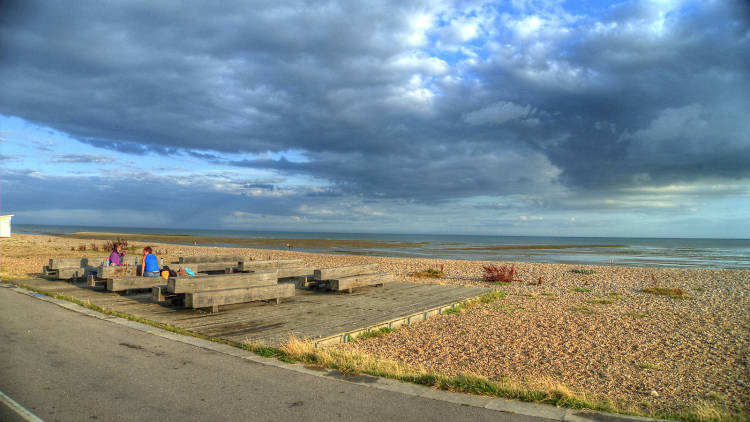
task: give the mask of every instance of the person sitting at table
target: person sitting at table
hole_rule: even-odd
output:
[[[122,244],[116,244],[112,252],[109,257],[108,262],[109,260],[109,265],[114,266],[120,266],[124,264],[123,259],[125,254],[122,250],[123,248]]]
[[[144,256],[142,262],[142,267],[141,272],[143,276],[152,277],[159,277],[160,270],[157,257],[152,253],[152,249],[150,246],[146,246],[143,250]]]

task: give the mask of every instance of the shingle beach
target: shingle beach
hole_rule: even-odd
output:
[[[446,374],[472,373],[495,379],[506,377],[520,380],[551,379],[585,395],[656,409],[674,410],[704,402],[747,409],[750,389],[750,270],[669,269],[610,266],[581,266],[535,263],[493,263],[515,266],[517,280],[508,285],[494,285],[482,280],[482,266],[490,262],[314,254],[295,251],[191,246],[150,243],[168,263],[181,255],[237,254],[256,259],[300,258],[314,269],[373,262],[400,281],[497,287],[508,295],[492,303],[468,307],[464,313],[438,316],[400,329],[394,333],[337,347],[404,362]],[[103,256],[107,252],[71,251],[81,245],[104,244],[103,240],[85,240],[48,236],[15,234],[0,242],[2,274],[6,277],[38,274],[50,257]],[[677,298],[643,292],[650,287],[681,288],[684,297]],[[441,278],[416,278],[409,274],[443,265],[445,276]],[[595,270],[593,274],[573,273],[576,268]],[[130,241],[140,246],[147,243]]]

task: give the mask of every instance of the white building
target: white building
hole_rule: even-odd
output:
[[[11,237],[11,220],[12,214],[8,215],[0,215],[0,237]]]

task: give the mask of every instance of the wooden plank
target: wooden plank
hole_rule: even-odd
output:
[[[140,271],[140,267],[136,266],[101,266],[96,269],[96,273],[97,277],[101,279],[105,279],[117,277],[130,276],[137,276],[139,271]]]
[[[166,285],[156,285],[152,287],[152,300],[155,302],[160,302],[171,301],[183,296],[183,294],[177,294],[169,292]]]
[[[197,256],[183,256],[179,257],[179,263],[202,263],[225,262],[229,261],[234,262],[236,266],[238,262],[243,260],[244,258],[240,256],[232,255],[212,255],[210,256],[201,255]]]
[[[50,258],[48,267],[51,269],[74,268],[80,268],[90,266],[99,266],[102,262],[106,261],[109,257],[82,257],[80,258]]]
[[[109,291],[123,291],[133,289],[150,289],[154,286],[164,282],[165,280],[161,277],[128,276],[124,277],[119,277],[107,279],[107,285],[106,289]]]
[[[182,293],[209,290],[215,290],[246,287],[272,285],[277,284],[277,271],[270,271],[259,273],[243,273],[219,275],[209,275],[201,277],[170,277],[167,286],[168,291],[172,293]]]
[[[96,276],[92,274],[88,274],[86,278],[86,285],[89,287],[93,288],[97,287],[102,284],[106,287],[106,280],[97,280]]]
[[[152,297],[155,302],[162,302],[166,300],[164,292],[165,294],[167,287],[166,285],[155,285],[153,286],[152,287]]]
[[[86,276],[87,271],[92,271],[95,269],[92,267],[87,268],[62,268],[55,270],[57,271],[56,275],[57,279],[62,280],[67,280],[75,278],[82,278]]]
[[[293,277],[279,278],[279,282],[290,282],[294,283],[295,287],[299,289],[306,289],[318,284],[318,281],[313,280],[312,275],[305,276],[299,276]]]
[[[225,271],[228,267],[233,269],[238,268],[238,261],[224,261],[222,262],[215,262],[193,263],[185,263],[177,264],[191,269],[192,271],[197,272],[220,271]],[[169,269],[172,269],[171,265]]]
[[[375,264],[366,264],[362,265],[357,265],[318,269],[314,270],[314,278],[317,280],[331,280],[351,276],[365,274],[372,274],[378,272],[378,266]]]
[[[223,305],[242,303],[260,300],[264,300],[285,298],[294,296],[295,290],[293,285],[289,284],[279,284],[281,285],[251,287],[210,291],[190,292],[186,293],[185,302],[185,307],[196,308],[213,307]]]
[[[314,270],[312,267],[290,267],[286,268],[278,268],[278,278],[280,279],[294,277],[301,277],[311,275],[313,274]]]
[[[386,273],[380,273],[376,274],[372,274],[344,277],[334,280],[329,280],[328,285],[331,290],[340,291],[347,290],[351,292],[351,289],[359,287],[388,283],[393,281],[393,275]]]
[[[284,260],[242,260],[239,264],[239,271],[264,271],[284,268],[293,267],[302,267],[304,264],[303,260],[299,259],[288,259]]]

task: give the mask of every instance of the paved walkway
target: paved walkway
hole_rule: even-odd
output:
[[[503,413],[379,389],[326,377],[301,373],[171,340],[122,325],[76,313],[6,288],[0,288],[0,391],[42,419],[48,421],[155,421],[229,420],[282,421],[318,420],[406,421],[413,420],[531,421],[540,419]],[[6,406],[0,405],[0,421],[19,420]]]

